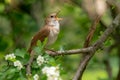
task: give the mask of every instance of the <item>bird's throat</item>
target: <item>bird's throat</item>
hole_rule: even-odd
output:
[[[55,27],[53,28],[59,29],[59,22],[57,21],[53,21],[49,22],[49,25]]]

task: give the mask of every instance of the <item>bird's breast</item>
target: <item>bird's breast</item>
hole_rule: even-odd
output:
[[[57,29],[53,27],[53,28],[50,29],[50,33],[48,37],[48,41],[47,45],[49,45],[53,44],[56,40],[59,33],[59,29]]]

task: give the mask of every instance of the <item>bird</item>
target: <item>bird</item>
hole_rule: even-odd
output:
[[[55,12],[50,14],[46,17],[44,26],[34,35],[31,41],[30,46],[28,49],[28,53],[32,53],[30,52],[34,49],[32,48],[35,47],[37,43],[37,42],[39,39],[42,43],[47,37],[47,43],[46,41],[45,47],[52,45],[57,39],[58,35],[60,31],[60,25],[59,21],[63,19],[62,18],[58,18],[58,13],[60,12]]]

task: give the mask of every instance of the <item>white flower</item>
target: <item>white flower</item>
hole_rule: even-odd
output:
[[[47,73],[49,67],[45,67],[42,69],[42,73],[45,74]]]
[[[49,77],[50,76],[57,76],[58,78],[59,74],[59,69],[58,71],[57,67],[50,67],[47,73]]]
[[[52,76],[50,76],[46,79],[49,80],[59,80],[58,77]]]
[[[14,53],[10,54],[9,54],[5,56],[5,60],[13,60],[17,57],[14,55]]]
[[[33,77],[34,80],[38,80],[39,79],[39,75],[37,74],[36,73]]]
[[[59,67],[57,67],[59,66],[55,67],[51,66],[53,67],[44,67],[42,70],[43,74],[46,74],[47,76],[47,80],[61,80],[60,76],[59,78],[60,74],[59,71]]]
[[[50,76],[46,79],[49,80],[62,80],[60,77]]]
[[[18,70],[21,70],[23,67],[20,61],[18,60],[14,62],[14,66],[17,67]]]
[[[40,54],[37,59],[37,63],[40,67],[45,61],[44,56],[43,58]]]

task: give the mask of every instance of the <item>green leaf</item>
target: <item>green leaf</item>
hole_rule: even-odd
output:
[[[107,46],[111,45],[111,38],[109,38],[105,41],[104,45]]]
[[[51,66],[56,66],[56,63],[54,58],[50,58],[48,64],[53,65]]]
[[[23,73],[22,72],[22,71],[19,72],[20,80],[26,80],[26,79]]]
[[[32,65],[32,68],[34,68],[38,69],[40,66],[39,67],[36,60],[35,60]]]
[[[27,54],[27,52],[26,51],[22,49],[23,50],[17,49],[15,51],[15,55],[20,57],[24,58],[25,54]]]
[[[48,39],[49,38],[45,38],[45,41],[44,39],[42,47],[44,48],[47,43]]]
[[[40,54],[44,53],[43,50],[43,49],[45,46],[47,42],[47,38],[46,37],[43,43],[42,44],[40,40],[37,41],[37,45],[38,46],[34,47],[34,51],[38,54]]]
[[[24,57],[25,58],[20,60],[24,63],[22,64],[24,64],[28,63],[30,56],[29,54],[25,54]]]
[[[41,47],[42,45],[41,41],[39,39],[37,42],[37,46]]]
[[[42,51],[40,47],[34,47],[34,51],[38,54],[41,54],[42,52]]]
[[[43,49],[44,48],[46,44],[48,39],[46,37],[44,41],[43,42],[43,43],[39,40],[37,41],[37,45],[42,51]]]

